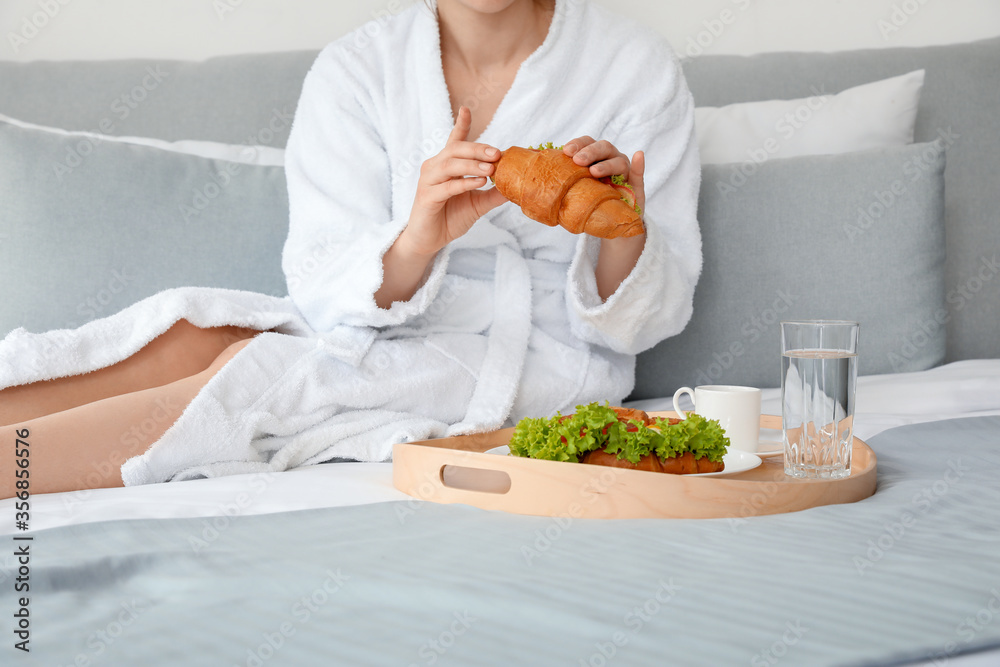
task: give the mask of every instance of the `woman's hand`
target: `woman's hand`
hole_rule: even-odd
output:
[[[463,106],[459,111],[455,126],[441,152],[423,163],[409,222],[401,237],[413,252],[426,255],[433,255],[457,238],[465,234],[480,217],[508,200],[494,188],[484,191],[478,190],[494,172],[496,163],[500,157],[500,150],[486,144],[466,142],[472,118],[470,109]]]
[[[572,158],[576,164],[589,167],[592,177],[602,178],[620,174],[633,189],[637,205],[645,209],[644,174],[645,163],[643,151],[637,151],[630,162],[627,157],[608,141],[596,141],[588,135],[571,140],[564,147],[564,153]],[[627,238],[602,239],[595,272],[598,294],[604,302],[610,297],[634,268],[645,246],[646,233]]]
[[[642,210],[645,206],[645,198],[643,178],[644,170],[644,152],[638,151],[634,154],[631,163],[625,154],[621,153],[615,146],[606,140],[596,141],[587,135],[570,141],[563,148],[564,154],[573,158],[577,165],[590,167],[590,173],[595,178],[602,178],[617,175],[622,175],[635,192],[636,202]]]
[[[394,301],[407,301],[416,293],[437,253],[451,242],[468,232],[476,221],[489,211],[508,201],[494,188],[484,191],[479,190],[493,173],[501,152],[490,145],[466,142],[471,124],[471,111],[463,106],[459,111],[455,126],[441,152],[422,164],[417,189],[408,224],[383,257],[383,282],[373,297],[378,307],[388,309]]]

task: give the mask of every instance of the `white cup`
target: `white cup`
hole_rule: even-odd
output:
[[[673,406],[678,415],[686,418],[686,414],[679,406],[680,395],[687,393],[694,400],[696,413],[708,419],[717,420],[725,431],[733,447],[747,452],[756,452],[758,448],[761,405],[761,390],[757,388],[725,385],[708,385],[695,388],[683,387],[677,390],[673,398]]]

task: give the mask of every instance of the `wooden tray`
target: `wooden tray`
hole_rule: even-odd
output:
[[[873,495],[876,485],[876,455],[866,443],[854,437],[851,476],[838,480],[803,480],[786,477],[781,456],[763,459],[762,465],[752,470],[720,476],[705,477],[676,475],[481,453],[508,443],[513,427],[484,434],[446,438],[393,445],[393,483],[396,488],[416,498],[439,503],[464,503],[484,509],[531,515],[582,518],[737,518],[797,511],[823,505],[854,502]],[[762,415],[761,427],[781,429],[781,417]],[[678,416],[672,412],[651,412],[651,416]]]

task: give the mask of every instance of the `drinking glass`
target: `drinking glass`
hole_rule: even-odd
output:
[[[844,478],[850,476],[857,369],[857,351],[859,328],[858,322],[830,320],[807,320],[781,322],[781,362],[782,422],[784,446],[784,467],[786,475],[797,478],[828,479]]]

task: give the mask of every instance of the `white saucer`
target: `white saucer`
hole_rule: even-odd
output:
[[[699,473],[686,476],[719,476],[733,474],[743,472],[757,467],[762,464],[762,460],[758,455],[740,450],[730,448],[723,457],[723,463],[726,465],[723,471],[711,473]]]
[[[698,473],[686,475],[686,477],[701,476],[718,476],[738,473],[753,469],[761,465],[763,460],[758,455],[730,448],[724,456],[723,461],[725,468],[723,471],[711,473]],[[486,451],[485,454],[506,455],[510,454],[508,446],[504,445]]]

